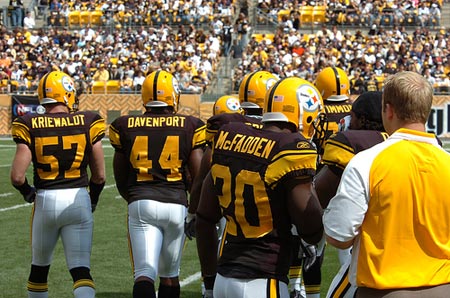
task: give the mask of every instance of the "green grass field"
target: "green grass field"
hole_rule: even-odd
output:
[[[106,164],[107,182],[94,216],[95,222],[91,268],[97,291],[97,298],[127,298],[131,297],[133,282],[127,243],[126,224],[126,202],[120,198],[114,183],[112,171],[112,161],[113,151],[108,141],[104,142]],[[19,193],[11,186],[9,176],[11,161],[15,151],[15,146],[12,140],[0,140],[0,237],[1,241],[0,276],[0,298],[26,298],[26,282],[28,277],[31,259],[30,240],[30,224],[31,204],[25,203]],[[200,286],[200,269],[196,249],[195,241],[188,241],[185,246],[180,274],[181,286],[181,297],[186,298],[201,297]],[[61,298],[72,297],[72,281],[65,264],[64,253],[60,241],[54,253],[54,260],[50,269],[49,282],[49,297],[56,297]],[[335,249],[327,247],[322,273],[322,297],[324,297],[332,278],[339,268]],[[32,180],[31,166],[27,178]]]

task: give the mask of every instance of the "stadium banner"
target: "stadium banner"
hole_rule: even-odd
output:
[[[12,95],[11,98],[11,122],[17,117],[25,115],[27,113],[36,113],[36,109],[39,105],[39,101],[37,96],[31,95]]]
[[[143,113],[142,100],[140,95],[114,95],[86,94],[80,96],[80,110],[92,110],[98,112],[101,116],[105,118],[108,124],[118,116],[130,114]],[[35,112],[38,105],[38,101],[37,96],[23,95],[0,95],[0,136],[10,136],[11,123],[14,118],[27,112]],[[435,133],[440,138],[450,138],[450,96],[435,96],[432,108],[426,127],[427,132]],[[199,117],[205,122],[212,114],[213,102],[201,102],[201,95],[185,95],[183,94],[180,99],[180,104],[179,113],[191,115]]]
[[[426,127],[427,132],[434,133],[440,138],[450,138],[450,96],[434,96],[433,103],[431,112],[427,122]]]

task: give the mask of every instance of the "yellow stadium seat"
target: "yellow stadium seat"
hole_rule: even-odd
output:
[[[264,36],[260,33],[254,33],[253,35],[252,33],[252,38],[254,38],[257,43],[258,41],[258,43],[262,41],[263,37]]]
[[[116,65],[118,61],[118,57],[110,57],[110,62],[114,65]]]
[[[290,12],[290,10],[288,9],[283,9],[279,11],[278,10],[277,17],[279,23],[282,22],[283,16],[285,16],[289,18]]]
[[[106,87],[105,82],[101,81],[93,81],[92,88],[92,94],[105,94],[106,90]]]
[[[68,17],[69,27],[73,28],[74,27],[78,27],[80,24],[80,12],[78,11],[70,11]]]
[[[313,22],[316,24],[321,24],[326,23],[326,6],[322,5],[316,5],[318,6],[314,6],[313,13]]]
[[[302,6],[300,10],[300,14],[299,19],[300,17],[300,25],[302,26],[313,23],[313,6]]]
[[[120,81],[118,80],[108,80],[106,83],[106,92],[109,94],[119,94],[120,90]]]
[[[88,25],[90,25],[90,16],[91,12],[89,11],[81,11],[80,14],[80,26],[82,27]]]
[[[93,26],[101,26],[103,23],[102,16],[103,18],[103,12],[98,10],[97,10],[90,12],[90,24]]]

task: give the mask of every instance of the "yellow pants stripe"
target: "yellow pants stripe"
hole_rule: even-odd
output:
[[[279,292],[279,281],[275,279],[268,279],[267,288],[267,298],[278,298],[280,297]]]

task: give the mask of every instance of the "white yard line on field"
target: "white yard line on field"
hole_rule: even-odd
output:
[[[32,205],[28,203],[24,203],[24,204],[17,205],[5,208],[1,208],[0,211],[0,212],[7,211],[20,208],[23,207],[31,206]]]
[[[183,287],[192,283],[200,279],[201,277],[201,272],[198,272],[194,274],[190,276],[189,276],[180,282],[180,287]]]

